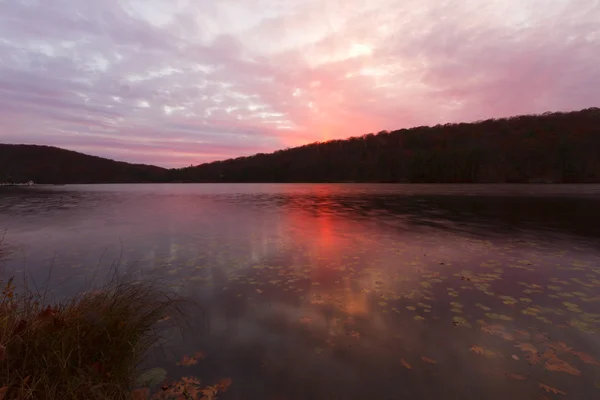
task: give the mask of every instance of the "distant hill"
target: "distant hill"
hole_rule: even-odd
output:
[[[492,119],[470,123],[449,124],[381,132],[348,139],[317,143],[271,153],[214,162],[172,171],[170,178],[190,182],[430,182],[508,182],[514,183],[543,182],[569,183],[600,182],[600,108],[591,108],[576,112],[521,116],[504,119]]]
[[[203,164],[198,166],[170,170],[158,167],[120,162],[47,146],[0,144],[0,182],[73,183],[184,182],[372,182],[467,183],[472,182],[523,183],[538,182],[577,183],[600,182],[600,108],[591,108],[575,112],[520,116],[503,119],[492,119],[470,123],[449,124],[381,132],[347,139],[319,143],[263,154]]]
[[[50,183],[55,184],[80,183],[118,183],[141,182],[165,182],[168,178],[168,169],[153,166],[132,164],[115,161],[49,146],[0,144],[0,182],[17,183],[26,182],[30,180],[42,184]]]

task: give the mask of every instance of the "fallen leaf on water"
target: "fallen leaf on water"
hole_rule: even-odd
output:
[[[350,334],[352,338],[357,339],[357,340],[360,339],[360,333],[355,331],[352,331]]]
[[[582,352],[572,352],[572,354],[580,358],[582,362],[587,363],[585,364],[600,365],[600,363],[595,360],[592,356],[586,353]]]
[[[508,316],[499,314],[491,313],[485,313],[485,315],[489,318],[494,319],[498,319],[506,321],[512,321],[513,319],[513,318]]]
[[[465,318],[458,316],[453,316],[452,318],[454,326],[460,326],[471,327],[471,326]]]
[[[500,325],[483,325],[481,328],[482,331],[486,333],[502,337],[503,339],[511,341],[515,339],[514,338],[513,335],[506,331],[504,327]]]
[[[520,343],[514,346],[516,347],[522,350],[522,351],[530,353],[535,354],[537,353],[537,349],[532,344],[528,343]]]
[[[232,380],[228,378],[221,381],[215,385],[209,386],[201,390],[202,396],[203,394],[202,400],[216,400],[219,392],[224,392],[228,389],[231,384]]]
[[[256,289],[256,291],[258,294],[262,294],[264,292],[260,289]]]
[[[410,370],[412,369],[412,366],[407,362],[403,359],[401,359],[401,364],[406,368]]]
[[[473,345],[470,349],[470,351],[474,352],[475,354],[480,355],[487,357],[494,357],[496,354],[492,351],[483,348],[483,347],[475,345]]]
[[[412,318],[418,321],[424,320],[425,318],[421,316],[418,315],[414,317]]]
[[[558,389],[540,382],[538,382],[540,388],[545,390],[546,392],[550,392],[550,393],[566,395],[566,392],[564,392]]]
[[[200,359],[204,358],[204,354],[202,352],[198,352],[191,356],[184,355],[181,361],[177,363],[177,365],[182,366],[189,366],[197,364]]]
[[[225,378],[218,382],[216,386],[220,392],[224,392],[228,390],[232,383],[232,379],[230,378]]]
[[[564,372],[573,375],[577,376],[581,375],[581,371],[566,362],[562,360],[554,353],[550,351],[546,351],[543,356],[546,360],[545,364],[545,368],[549,371]]]
[[[299,321],[302,323],[307,324],[313,323],[312,322],[312,318],[311,318],[307,316],[302,316],[304,317],[301,317]]]
[[[431,364],[437,364],[437,361],[434,360],[423,356],[420,358],[425,362]]]
[[[519,360],[520,359],[517,355],[513,354],[511,357],[516,360]]]

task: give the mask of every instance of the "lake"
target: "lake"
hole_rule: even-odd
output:
[[[113,265],[132,276],[157,277],[198,304],[185,329],[146,362],[148,367],[164,367],[172,379],[196,375],[207,385],[229,376],[234,382],[222,399],[579,399],[600,399],[600,185],[432,185],[362,184],[167,184],[163,185],[79,185],[0,188],[0,227],[13,251],[4,264],[7,274],[26,276],[39,287],[48,281],[56,300],[86,289],[106,277]],[[183,356],[201,351],[205,356],[192,366],[176,365]]]

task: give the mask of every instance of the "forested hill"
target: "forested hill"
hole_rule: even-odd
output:
[[[194,167],[168,170],[159,167],[125,163],[47,146],[0,144],[0,182],[73,183],[184,182],[524,182],[554,182],[559,183],[600,182],[600,108],[592,108],[576,112],[523,116],[466,123],[411,128],[322,143],[315,143],[290,149],[204,164]]]
[[[54,147],[31,145],[16,145],[0,144],[0,183],[21,183],[31,180],[37,183],[52,183],[56,184],[67,183],[114,183],[137,182],[162,182],[167,180],[168,170],[158,167],[125,163],[79,153]]]
[[[451,124],[405,129],[322,143],[316,143],[268,154],[263,154],[204,164],[170,172],[171,179],[196,182],[467,182],[600,182],[600,108],[591,108],[576,112],[521,116],[504,119],[492,119],[470,123]]]

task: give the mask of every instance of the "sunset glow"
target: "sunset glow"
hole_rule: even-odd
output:
[[[177,167],[379,131],[550,111],[565,111],[597,106],[600,102],[600,3],[593,0],[507,0],[501,1],[367,0],[243,0],[109,0],[98,2],[79,0],[15,0],[0,2],[0,143],[47,144],[120,160]]]

